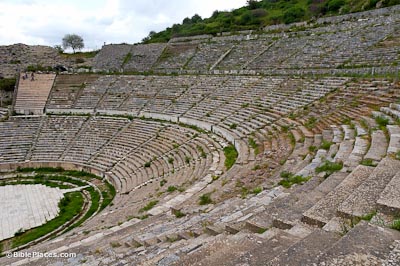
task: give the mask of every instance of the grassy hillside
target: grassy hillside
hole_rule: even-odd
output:
[[[285,23],[287,24],[295,22],[304,21],[323,16],[327,16],[350,13],[372,9],[379,7],[385,7],[393,5],[400,4],[400,0],[263,0],[259,1],[253,0],[248,0],[246,6],[228,12],[224,11],[215,11],[211,17],[203,19],[198,15],[183,20],[181,24],[176,24],[160,32],[150,32],[149,36],[143,39],[143,43],[165,42],[174,37],[191,36],[205,34],[216,34],[222,32],[231,32],[252,29],[260,29],[266,26],[271,25]]]

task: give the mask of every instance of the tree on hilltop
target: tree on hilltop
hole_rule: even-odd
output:
[[[80,50],[80,49],[84,48],[84,42],[82,37],[76,34],[66,34],[62,40],[62,45],[64,49],[72,48],[74,54],[76,49]]]

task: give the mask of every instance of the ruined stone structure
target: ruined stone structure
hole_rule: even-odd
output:
[[[24,115],[13,116],[0,123],[0,181],[19,167],[58,167],[88,171],[108,180],[118,190],[113,203],[78,227],[55,238],[42,241],[22,251],[75,252],[76,258],[0,258],[0,264],[11,265],[379,265],[399,265],[400,159],[400,84],[398,80],[400,9],[395,7],[323,20],[302,28],[290,26],[266,29],[263,33],[227,34],[218,37],[202,36],[172,40],[167,44],[137,45],[105,45],[93,61],[93,69],[107,72],[122,72],[115,75],[107,73],[49,75],[37,73],[35,87],[31,81],[19,81],[14,110]],[[236,162],[230,165],[232,146],[237,150]],[[41,97],[25,97],[27,92],[42,91]],[[38,82],[48,79],[52,82]]]

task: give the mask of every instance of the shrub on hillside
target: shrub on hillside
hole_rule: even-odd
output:
[[[303,8],[294,6],[294,7],[289,8],[284,14],[283,16],[283,20],[285,24],[289,24],[295,22],[297,22],[301,20],[305,14],[305,10]]]

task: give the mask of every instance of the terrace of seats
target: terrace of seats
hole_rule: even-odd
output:
[[[59,98],[59,109],[52,107],[51,111],[76,111],[83,101],[95,111],[133,115],[139,117],[146,114],[160,114],[166,118],[179,117],[180,121],[205,123],[201,126],[213,125],[215,133],[228,132],[235,142],[241,141],[245,150],[238,151],[247,158],[243,163],[255,161],[252,165],[265,163],[269,165],[270,181],[264,184],[265,191],[249,199],[233,197],[209,207],[198,206],[195,196],[209,192],[222,199],[224,191],[234,191],[239,179],[228,172],[223,179],[233,179],[222,191],[215,191],[222,181],[212,181],[212,175],[219,175],[223,170],[221,149],[227,142],[172,124],[133,119],[93,116],[53,115],[36,118],[13,118],[7,125],[8,138],[21,135],[17,141],[4,139],[4,144],[25,145],[24,153],[19,155],[20,161],[70,161],[90,166],[108,174],[121,194],[115,199],[114,206],[109,208],[107,223],[118,223],[126,214],[126,210],[139,209],[140,204],[155,197],[154,192],[163,188],[159,185],[167,179],[168,186],[187,185],[189,189],[184,194],[166,195],[150,213],[160,221],[156,223],[150,218],[143,221],[134,219],[126,223],[138,228],[133,231],[122,228],[108,234],[116,241],[132,247],[143,245],[150,255],[131,254],[121,247],[112,249],[129,261],[158,260],[175,252],[182,254],[182,261],[197,261],[196,255],[201,250],[213,254],[206,263],[219,259],[219,248],[212,252],[207,248],[221,241],[234,241],[236,236],[242,242],[248,235],[259,241],[249,243],[248,254],[257,254],[260,240],[266,248],[275,241],[280,244],[279,252],[268,255],[282,261],[281,252],[321,236],[339,243],[346,240],[338,236],[346,219],[368,215],[373,205],[380,209],[377,216],[392,214],[398,203],[382,193],[394,194],[390,188],[397,186],[394,177],[397,161],[385,156],[399,152],[398,125],[388,125],[389,141],[382,152],[382,128],[376,128],[375,120],[369,115],[380,116],[395,124],[399,110],[397,104],[390,104],[397,99],[398,88],[386,80],[335,78],[306,79],[279,77],[169,76],[100,76],[83,87],[74,102],[66,98],[64,104],[62,100],[63,90],[52,90],[50,99]],[[271,187],[282,170],[313,178],[304,185],[289,189]],[[325,160],[336,162],[345,162],[343,170],[323,180],[315,171]],[[140,110],[122,109],[116,103],[141,97],[145,102]],[[186,214],[184,220],[171,220],[168,212],[171,206]],[[97,218],[87,224],[86,229],[102,234]],[[253,171],[247,166],[238,171],[245,175],[242,182],[255,177]],[[354,204],[366,199],[365,195],[373,186],[374,193],[366,206]],[[365,158],[373,158],[376,168],[360,165]],[[90,244],[98,248],[112,240],[95,235],[102,241]],[[376,230],[375,226],[360,224],[352,230]],[[388,172],[378,187],[375,173]],[[262,153],[249,145],[249,138],[254,138]],[[393,231],[388,229],[388,243],[397,234]],[[79,239],[70,235],[61,245]],[[333,142],[327,150],[319,146],[324,142]],[[12,146],[3,153],[14,157]],[[187,254],[186,245],[198,251]],[[308,123],[310,117],[318,117],[314,124]],[[147,82],[149,91],[141,91]],[[324,227],[323,232],[311,226]],[[345,111],[352,106],[356,111]],[[32,129],[29,133],[20,128]],[[200,150],[207,154],[205,159]],[[266,170],[259,170],[264,176]],[[348,237],[355,237],[350,231]],[[385,252],[391,251],[385,245]],[[206,208],[208,215],[202,214]],[[304,199],[296,203],[299,197]],[[330,249],[335,250],[335,244]]]
[[[184,39],[173,39],[166,45],[105,45],[95,59],[94,68],[106,71],[132,71],[145,72],[152,71],[164,73],[225,73],[236,74],[241,73],[286,74],[316,73],[321,74],[342,73],[357,73],[364,74],[377,72],[382,73],[396,73],[399,60],[398,53],[399,11],[397,6],[381,12],[370,12],[365,20],[360,12],[359,19],[354,19],[350,16],[339,23],[334,21],[327,23],[317,21],[301,28],[294,27],[286,31],[269,31],[253,33],[248,32],[225,36],[204,36],[204,38],[190,40]]]
[[[46,106],[47,115],[39,117],[13,117],[8,121],[0,123],[0,158],[6,162],[30,162],[53,161],[72,162],[96,169],[110,178],[119,192],[111,205],[83,225],[62,236],[31,247],[25,251],[77,252],[79,259],[0,259],[12,265],[74,264],[115,265],[394,265],[400,265],[398,219],[400,208],[399,182],[400,158],[400,84],[396,78],[370,78],[326,75],[289,76],[290,71],[338,70],[345,71],[357,65],[356,71],[396,64],[398,10],[394,9],[389,15],[329,24],[300,31],[243,36],[203,37],[190,39],[186,47],[179,47],[179,42],[171,41],[158,59],[151,59],[153,68],[167,71],[185,68],[190,72],[228,71],[245,68],[278,75],[265,76],[257,75],[134,75],[130,76],[102,75],[86,81],[68,81],[70,77],[58,75]],[[227,172],[223,149],[230,141],[240,152],[236,164]],[[117,70],[133,47],[124,47],[124,52],[101,64]],[[76,91],[58,84],[84,84]],[[211,198],[211,204],[200,204],[206,195]],[[113,45],[102,48],[114,56]],[[245,55],[255,46],[261,50]],[[341,167],[331,171],[332,165]],[[155,207],[146,208],[151,202]],[[196,125],[197,130],[187,126]]]

